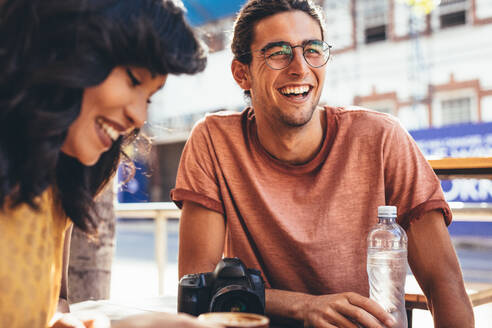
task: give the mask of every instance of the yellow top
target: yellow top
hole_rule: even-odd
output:
[[[66,216],[58,203],[54,202],[52,189],[48,189],[40,197],[38,212],[25,204],[12,209],[7,206],[0,210],[0,327],[47,327],[49,321],[56,311],[60,289],[64,238],[66,229],[71,222]]]

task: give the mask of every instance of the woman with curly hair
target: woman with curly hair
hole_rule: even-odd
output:
[[[184,19],[182,10],[170,0],[2,0],[0,6],[0,141],[0,327],[84,327],[81,322],[70,323],[69,316],[55,316],[59,295],[66,296],[66,286],[60,286],[66,271],[63,256],[64,242],[73,224],[89,234],[97,232],[93,199],[112,177],[122,156],[122,146],[134,138],[146,119],[149,98],[164,85],[168,74],[192,74],[203,70],[206,63],[205,52]],[[128,325],[150,326],[154,324],[199,326],[196,321],[184,317],[158,314],[127,321]]]

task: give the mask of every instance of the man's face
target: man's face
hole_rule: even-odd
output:
[[[325,77],[325,66],[314,68],[307,64],[302,54],[302,47],[293,48],[294,55],[291,63],[286,68],[279,70],[274,70],[266,64],[263,53],[257,50],[275,42],[285,42],[293,46],[301,45],[307,40],[322,40],[322,33],[318,22],[307,14],[301,11],[290,11],[273,15],[258,22],[254,28],[254,38],[251,48],[253,58],[247,73],[250,83],[251,98],[253,107],[258,118],[268,121],[273,126],[279,123],[285,126],[294,127],[303,126],[309,122],[319,101]]]

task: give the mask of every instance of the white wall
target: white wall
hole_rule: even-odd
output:
[[[481,104],[482,112],[482,120],[485,122],[492,122],[492,96],[487,96],[489,97],[483,97],[482,100]]]
[[[213,111],[219,109],[235,109],[239,107],[244,107],[245,103],[242,91],[233,79],[230,69],[230,65],[232,61],[232,54],[228,49],[223,51],[211,54],[209,57],[207,66],[204,72],[191,76],[186,75],[176,76],[169,76],[164,88],[156,94],[152,99],[152,103],[149,109],[149,121],[154,122],[170,117],[198,112]]]

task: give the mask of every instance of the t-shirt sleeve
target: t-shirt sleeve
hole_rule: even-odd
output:
[[[443,214],[446,224],[449,225],[452,219],[452,214],[446,201],[439,181],[432,168],[421,152],[416,143],[409,134],[399,123],[395,122],[394,126],[384,142],[383,154],[386,204],[398,206],[398,221],[403,228],[407,229],[413,220],[419,219],[424,214],[433,210],[440,210]]]
[[[201,205],[209,209],[223,214],[224,212],[220,194],[216,166],[217,159],[211,138],[205,120],[201,120],[195,125],[182,153],[178,170],[175,188],[171,192],[171,198],[179,208],[182,208],[183,201],[191,201]]]

